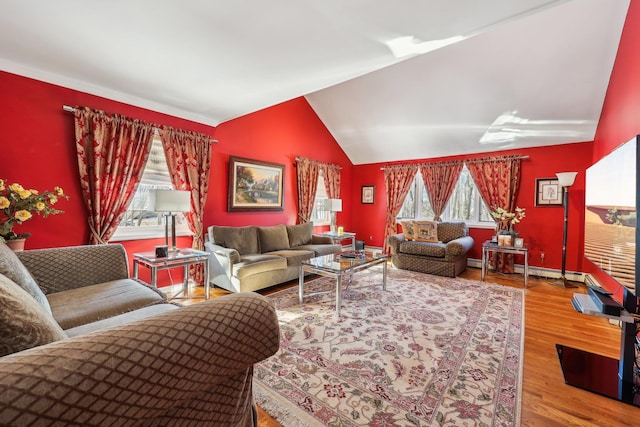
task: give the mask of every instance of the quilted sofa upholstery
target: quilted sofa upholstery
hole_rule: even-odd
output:
[[[313,222],[289,226],[284,225],[235,227],[227,226],[210,226],[205,241],[205,249],[212,254],[210,258],[210,283],[233,292],[254,291],[298,278],[300,262],[313,257],[341,252],[341,246],[333,244],[332,238],[313,234]]]
[[[162,292],[129,278],[126,253],[121,245],[83,246],[18,252],[19,258],[0,243],[0,391],[0,425],[23,426],[56,425],[100,426],[104,425],[133,426],[204,425],[256,426],[257,418],[252,393],[253,364],[274,354],[279,346],[279,328],[274,308],[268,300],[255,293],[231,295],[183,307],[168,303]],[[12,351],[9,342],[17,346]]]
[[[454,278],[466,269],[469,250],[473,247],[474,241],[472,237],[468,235],[468,226],[462,222],[438,222],[437,227],[438,242],[415,241],[407,240],[404,234],[397,234],[389,237],[388,241],[391,251],[391,260],[393,267]]]

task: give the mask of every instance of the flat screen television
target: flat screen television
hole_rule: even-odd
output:
[[[617,295],[622,291],[622,302],[626,310],[632,313],[638,313],[638,304],[636,296],[636,280],[639,264],[636,249],[638,238],[636,218],[636,209],[638,205],[638,175],[637,171],[638,159],[638,144],[640,136],[637,136],[620,146],[587,169],[586,174],[585,199],[585,218],[584,251],[585,257],[618,283],[618,289],[609,289]]]

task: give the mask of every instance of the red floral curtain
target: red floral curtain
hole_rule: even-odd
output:
[[[75,135],[81,187],[89,214],[88,221],[90,229],[90,244],[107,243],[114,233],[135,193],[143,172],[151,147],[154,131],[153,125],[115,114],[110,115],[102,111],[96,111],[79,106],[75,111]]]
[[[390,236],[395,233],[397,224],[395,219],[401,209],[405,198],[410,189],[418,169],[418,164],[409,164],[405,165],[398,165],[388,166],[384,168],[384,173],[387,201],[387,208],[384,238],[384,246],[385,252],[389,252],[389,246],[387,241]]]
[[[434,221],[441,221],[441,215],[445,208],[457,183],[464,164],[463,162],[447,162],[445,163],[434,163],[424,164],[420,166],[421,175],[434,213]]]
[[[486,205],[492,210],[498,207],[502,208],[510,212],[514,212],[521,178],[521,158],[518,156],[510,156],[506,157],[495,157],[470,160],[466,161],[467,167]],[[509,254],[497,254],[496,267],[497,270],[505,273],[510,273],[514,272],[513,261],[513,255]],[[498,229],[502,225],[497,222]]]
[[[310,221],[314,205],[319,171],[319,163],[315,161],[305,158],[296,158],[297,170],[297,181],[298,203],[298,223],[305,223]]]
[[[333,199],[340,199],[341,167],[337,165],[331,164],[327,164],[323,163],[319,165],[321,170],[322,170],[325,184],[325,187],[328,198]]]
[[[201,250],[204,248],[204,229],[203,222],[205,202],[207,197],[211,160],[211,138],[207,135],[179,130],[168,127],[164,127],[159,130],[173,186],[177,190],[185,190],[191,192],[191,210],[185,214],[190,229],[193,234],[193,248]],[[204,284],[204,276],[203,265],[190,266],[190,272],[196,283]]]

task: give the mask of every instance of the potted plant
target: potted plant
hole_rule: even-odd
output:
[[[24,246],[24,239],[30,235],[29,233],[17,233],[13,230],[15,225],[20,224],[32,218],[34,213],[45,217],[52,215],[63,213],[64,212],[53,207],[60,198],[68,199],[61,187],[55,187],[53,191],[47,191],[41,192],[31,189],[25,189],[22,185],[15,183],[7,185],[5,179],[0,179],[0,239],[15,250],[21,250]]]

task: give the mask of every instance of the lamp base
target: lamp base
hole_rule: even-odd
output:
[[[551,285],[566,289],[574,288],[578,288],[578,285],[575,284],[567,280],[566,277],[562,276],[558,279],[556,279],[549,282]]]

